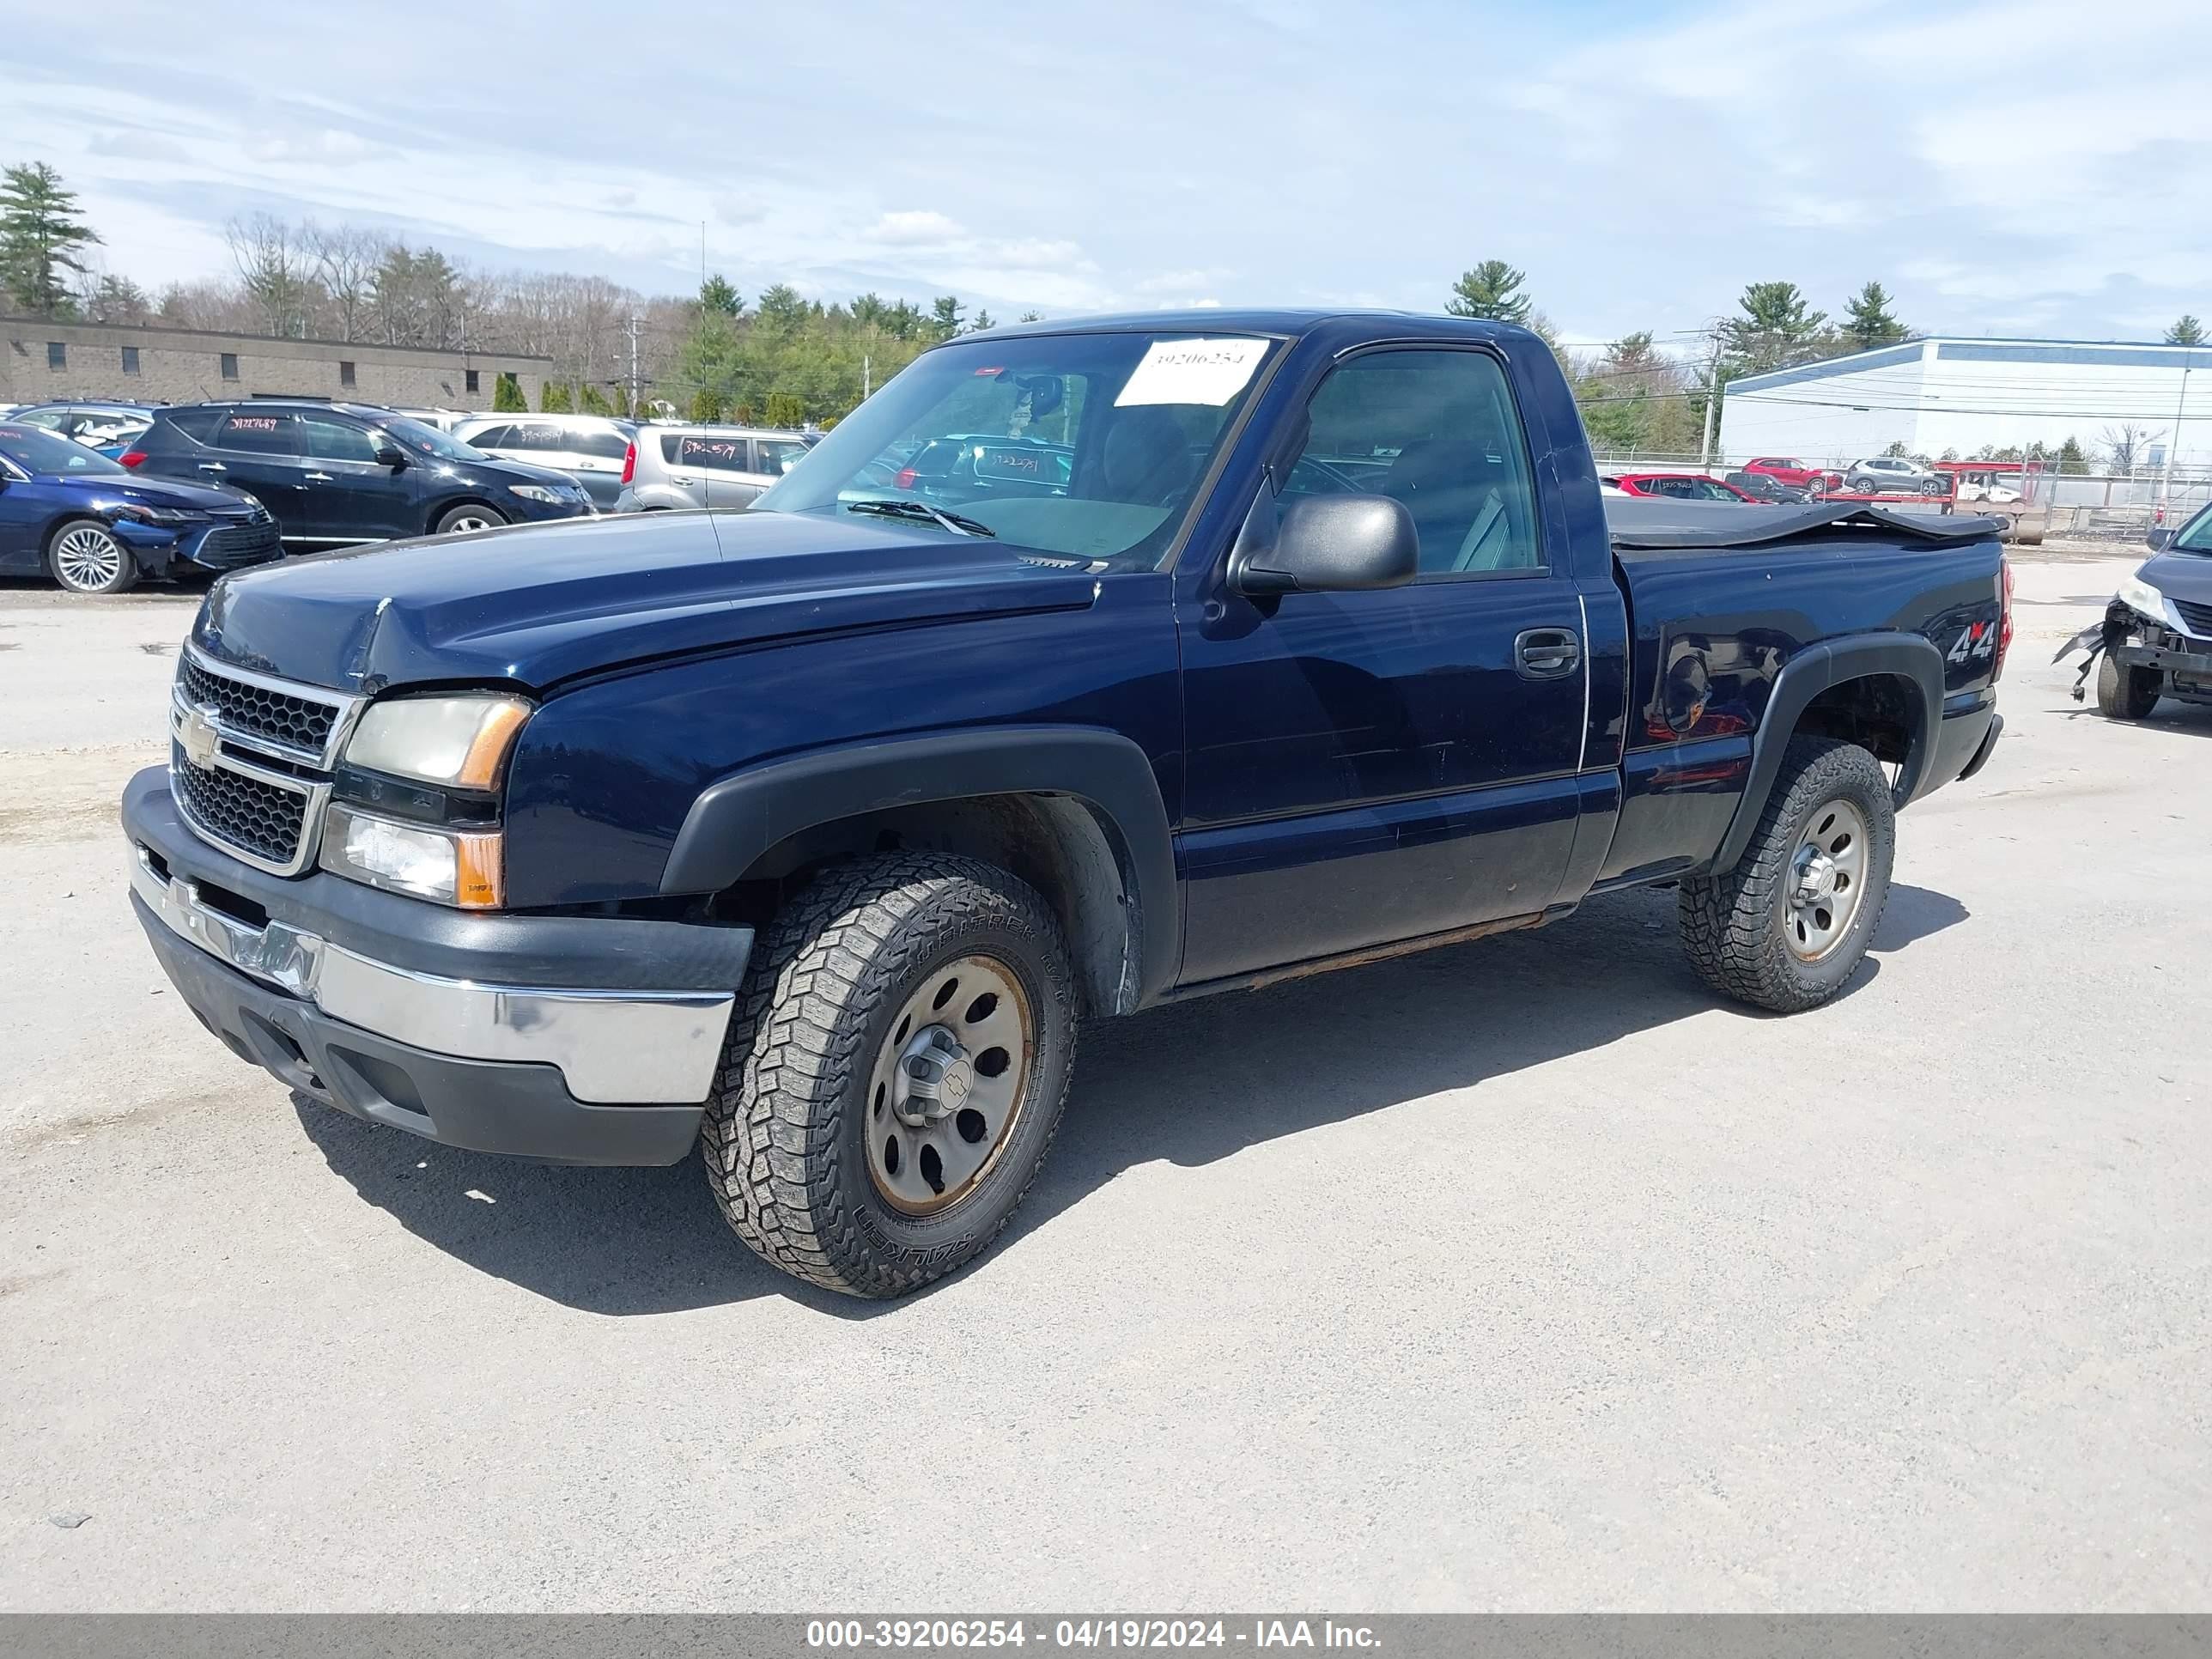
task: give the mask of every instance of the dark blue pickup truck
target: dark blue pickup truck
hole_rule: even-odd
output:
[[[222,579],[208,596],[178,667],[170,764],[136,777],[123,803],[136,909],[168,975],[205,1024],[240,1057],[330,1106],[458,1146],[594,1164],[675,1163],[696,1146],[738,1236],[775,1265],[836,1291],[896,1295],[971,1258],[1007,1220],[1043,1158],[1070,1083],[1079,1022],[1561,919],[1594,891],[1674,884],[1688,958],[1719,993],[1782,1012],[1818,1005],[1853,974],[1885,904],[1899,809],[1987,760],[2010,623],[2008,573],[1989,524],[1850,506],[1606,506],[1567,383],[1541,340],[1515,328],[1417,315],[1214,312],[1004,329],[933,349],[839,426],[750,510],[532,526],[319,557]],[[1016,492],[963,469],[901,489],[911,458],[946,440],[1064,451],[1065,473]]]

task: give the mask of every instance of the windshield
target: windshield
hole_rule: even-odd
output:
[[[32,426],[18,424],[0,424],[0,452],[28,473],[77,476],[127,476],[125,469],[93,449]]]
[[[392,417],[380,422],[381,428],[399,444],[439,459],[459,461],[482,461],[489,459],[481,452],[433,426],[405,417]]]
[[[753,511],[884,514],[933,534],[994,536],[1026,549],[1146,568],[1157,565],[1172,542],[1274,343],[1252,337],[1117,332],[1048,336],[960,343],[929,350],[840,423],[755,503]]]
[[[2200,512],[2183,527],[2172,544],[2173,550],[2197,554],[2212,554],[2212,506]]]

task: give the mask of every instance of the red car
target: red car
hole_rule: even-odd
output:
[[[1631,496],[1713,501],[1753,502],[1759,499],[1741,489],[1703,473],[1680,471],[1642,471],[1601,475],[1601,483],[1613,485]]]
[[[1824,483],[1832,488],[1840,477],[1834,470],[1810,465],[1796,458],[1767,457],[1751,459],[1741,468],[1743,471],[1765,475],[1787,486],[1808,490]]]

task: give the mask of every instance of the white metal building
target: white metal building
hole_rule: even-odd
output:
[[[2171,446],[2177,468],[2212,466],[2212,346],[1945,337],[1929,338],[1746,378],[1728,384],[1722,406],[1720,450],[1732,465],[1764,456],[1790,456],[1838,465],[1900,443],[1913,455],[1973,457],[1985,447],[2022,447],[2038,441],[2054,448],[2071,435],[2094,461],[2102,459],[2122,428],[2136,428],[2137,468],[2163,469]]]

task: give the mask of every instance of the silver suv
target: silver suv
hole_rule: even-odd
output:
[[[600,415],[557,414],[496,414],[472,416],[459,421],[451,429],[456,439],[496,459],[551,468],[567,474],[583,486],[600,511],[611,509],[622,488],[628,450],[637,427],[634,422]]]
[[[820,439],[817,434],[734,426],[643,426],[637,432],[635,461],[614,507],[617,512],[710,507],[743,507],[776,481]]]

